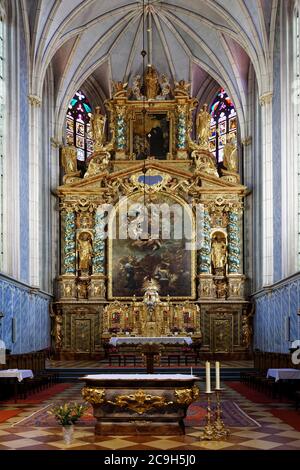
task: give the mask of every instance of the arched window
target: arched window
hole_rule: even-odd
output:
[[[237,115],[233,103],[223,88],[222,87],[217,94],[211,106],[210,115],[211,113],[211,126],[210,149],[216,157],[217,163],[221,163],[223,160],[223,150],[226,143],[226,134],[234,134],[236,137],[237,131]]]
[[[77,149],[77,160],[84,165],[84,163],[93,151],[93,144],[90,125],[90,118],[92,110],[89,102],[85,95],[79,90],[74,96],[69,105],[66,120],[66,143],[69,145],[74,145]]]

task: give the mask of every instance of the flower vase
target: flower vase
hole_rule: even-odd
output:
[[[66,445],[70,445],[71,444],[73,440],[74,430],[74,426],[72,425],[65,425],[67,426],[63,426],[63,438],[64,442]]]

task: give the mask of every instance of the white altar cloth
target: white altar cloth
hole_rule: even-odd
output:
[[[17,378],[19,382],[26,378],[33,378],[33,372],[30,370],[9,369],[8,369],[6,370],[0,370],[0,378]]]
[[[199,377],[193,375],[183,374],[97,374],[93,375],[88,375],[80,378],[83,380],[100,380],[98,381],[111,380],[117,381],[124,380],[134,380],[151,381],[155,380],[160,381],[173,381],[177,380],[182,381],[199,379]]]
[[[270,377],[274,377],[276,382],[280,380],[300,380],[300,369],[284,368],[280,368],[282,369],[268,369],[267,375],[268,379]]]
[[[122,344],[129,344],[127,345],[134,344],[185,344],[189,345],[193,343],[192,338],[190,337],[174,336],[170,337],[167,336],[163,337],[111,337],[109,343],[111,345],[115,347]]]

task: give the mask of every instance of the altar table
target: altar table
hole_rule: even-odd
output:
[[[122,435],[139,434],[162,435],[177,435],[184,434],[184,420],[188,406],[199,398],[199,390],[196,384],[199,380],[198,376],[181,374],[101,374],[97,375],[88,375],[80,379],[85,381],[85,386],[82,391],[83,399],[92,404],[96,420],[95,433],[102,435]]]
[[[268,379],[270,377],[274,377],[276,382],[280,380],[300,380],[300,369],[284,368],[280,368],[282,369],[268,369],[267,375]]]
[[[154,374],[154,364],[155,356],[159,355],[161,346],[166,345],[191,345],[193,341],[192,341],[191,337],[175,336],[170,337],[164,336],[166,337],[114,337],[110,338],[109,344],[115,347],[125,345],[140,345],[142,353],[145,357],[146,361],[146,369],[148,374]]]

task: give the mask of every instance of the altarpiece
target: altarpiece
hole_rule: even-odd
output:
[[[102,116],[98,108],[93,118],[94,150],[84,175],[76,169],[76,148],[69,146],[62,148],[62,162],[65,172],[62,185],[57,188],[61,221],[61,273],[57,281],[57,296],[53,311],[53,332],[56,355],[61,358],[84,357],[101,357],[105,343],[111,335],[188,335],[201,342],[201,351],[206,355],[218,353],[237,358],[247,357],[251,347],[251,313],[244,293],[245,277],[243,270],[243,236],[242,231],[243,201],[248,189],[239,182],[237,147],[230,141],[224,152],[224,165],[219,168],[209,148],[209,114],[205,106],[196,113],[198,102],[189,95],[189,84],[182,81],[171,86],[167,79],[151,72],[156,85],[150,80],[143,85],[135,78],[131,89],[121,83],[115,83],[113,97],[106,103],[107,117]],[[170,206],[174,209],[170,218],[170,232],[178,228],[176,211],[181,212],[196,236],[187,250],[181,237],[164,237],[160,231],[154,236],[142,232],[134,237],[124,237],[124,232],[132,218],[137,217],[142,204],[155,207]],[[155,283],[159,297],[151,325],[145,316],[143,298],[146,283]],[[197,221],[197,206],[202,206],[201,222]],[[126,208],[128,204],[135,209],[136,213],[129,213]],[[110,139],[105,139],[105,120]]]

